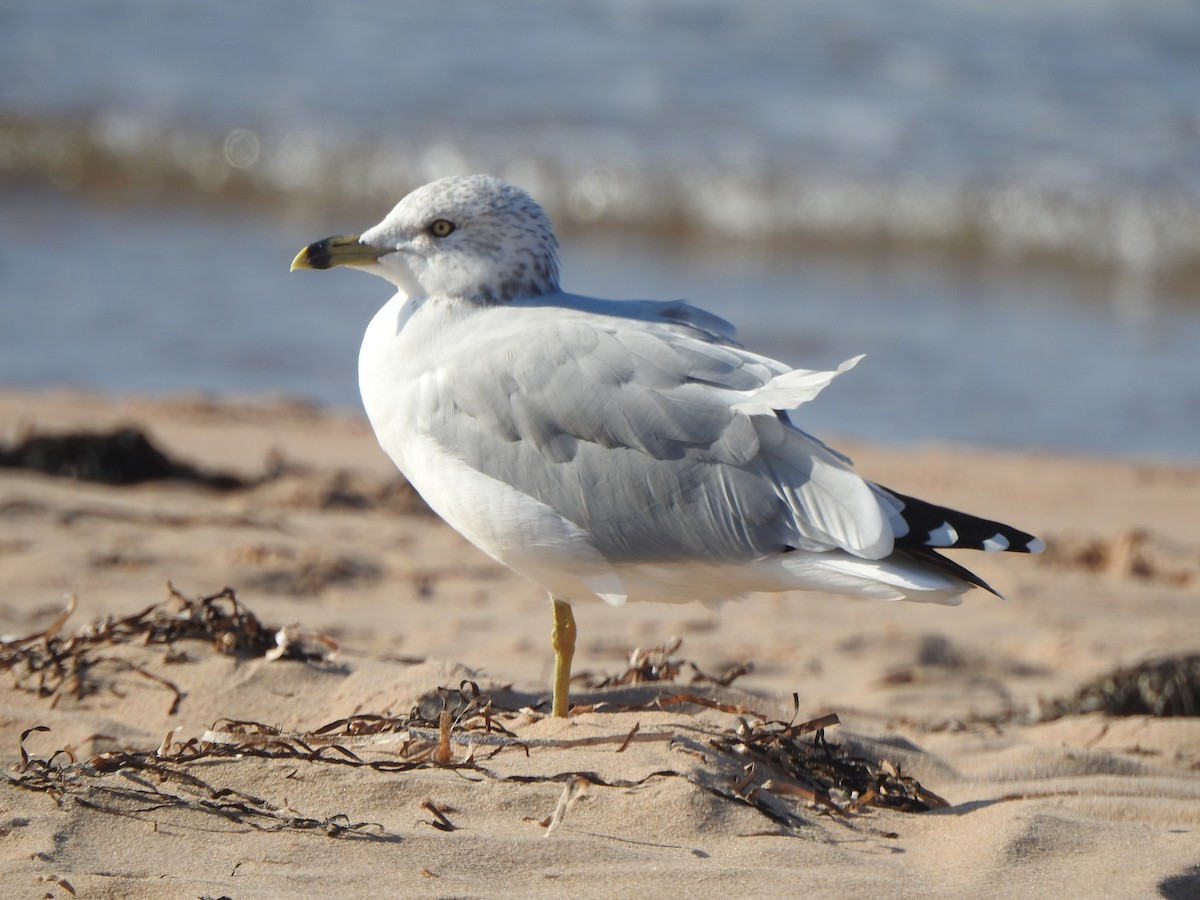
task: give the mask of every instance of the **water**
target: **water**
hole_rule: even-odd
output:
[[[933,0],[821,3],[650,2],[456,4],[261,2],[228,9],[203,3],[121,0],[105,4],[9,4],[0,46],[0,383],[23,387],[69,384],[114,390],[284,392],[343,407],[357,404],[353,362],[362,329],[387,287],[351,273],[287,275],[287,261],[309,239],[371,225],[410,187],[449,172],[494,171],[532,190],[560,225],[567,288],[606,296],[688,298],[738,322],[745,343],[800,365],[825,367],[864,350],[869,358],[804,414],[810,428],[894,441],[937,440],[1195,460],[1200,436],[1200,6],[1189,2],[968,3]]]

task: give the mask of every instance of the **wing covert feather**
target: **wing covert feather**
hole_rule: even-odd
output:
[[[687,558],[740,563],[793,547],[832,547],[875,557],[892,539],[870,487],[824,446],[775,415],[750,415],[733,407],[738,398],[761,387],[787,368],[678,325],[575,314],[539,315],[539,308],[509,308],[506,315],[476,315],[460,327],[458,336],[474,349],[468,353],[447,352],[438,381],[441,393],[425,424],[434,438],[473,468],[545,503],[585,530],[603,557],[614,563],[661,562]],[[504,359],[496,361],[488,347],[503,347]]]

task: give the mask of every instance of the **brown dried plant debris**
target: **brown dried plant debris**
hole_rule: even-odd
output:
[[[34,726],[21,734],[21,760],[16,775],[7,778],[16,787],[49,794],[61,808],[69,803],[107,813],[156,822],[171,812],[192,812],[217,817],[236,825],[263,831],[309,831],[341,838],[392,841],[399,839],[377,823],[352,821],[343,813],[320,818],[304,816],[292,809],[285,798],[282,808],[256,796],[228,787],[217,787],[197,775],[188,764],[209,755],[187,744],[173,754],[160,751],[107,751],[79,763],[68,751],[58,751],[46,759],[30,757],[23,744],[32,733],[50,730],[44,726]]]
[[[736,728],[709,740],[709,747],[733,761],[741,762],[741,776],[731,783],[719,784],[707,779],[703,786],[710,791],[754,806],[759,812],[784,826],[793,826],[805,823],[792,801],[798,801],[804,806],[844,817],[874,807],[912,813],[950,806],[948,802],[924,787],[889,760],[874,760],[855,755],[850,749],[828,742],[824,730],[840,723],[835,713],[800,723],[761,719],[756,722],[740,717]]]
[[[0,446],[0,468],[8,467],[35,471],[50,475],[119,486],[138,484],[151,481],[180,481],[224,491],[245,488],[249,483],[233,474],[205,471],[166,456],[138,427],[125,426],[107,431],[79,431],[57,434],[29,433],[11,447]]]
[[[49,698],[53,707],[66,695],[79,700],[96,692],[102,685],[97,673],[104,668],[135,674],[165,687],[175,694],[169,712],[175,713],[184,695],[172,681],[131,661],[104,651],[136,641],[143,645],[161,645],[166,648],[165,663],[187,658],[176,643],[186,640],[207,641],[221,654],[297,660],[331,669],[338,645],[331,638],[294,627],[266,626],[238,600],[232,587],[198,599],[183,596],[168,582],[168,599],[125,617],[108,616],[67,635],[62,630],[76,607],[75,597],[50,626],[28,636],[0,641],[0,667],[9,671],[16,688]]]
[[[681,778],[723,799],[750,806],[788,831],[812,824],[805,814],[814,811],[854,829],[854,819],[873,806],[914,813],[948,805],[889,762],[865,759],[824,739],[826,729],[839,724],[835,714],[800,723],[769,720],[737,706],[733,726],[683,722],[643,734],[637,722],[630,731],[575,739],[520,738],[516,722],[529,722],[530,710],[500,709],[474,682],[463,681],[457,689],[439,688],[405,716],[353,715],[305,733],[291,733],[257,722],[220,720],[201,737],[178,743],[171,732],[157,749],[105,751],[80,762],[70,750],[59,750],[44,758],[31,757],[24,744],[32,733],[49,731],[44,725],[28,729],[20,736],[20,761],[9,781],[16,787],[49,794],[60,806],[70,802],[114,814],[149,817],[169,810],[206,813],[261,830],[300,829],[341,837],[394,840],[381,826],[351,821],[344,816],[306,817],[246,793],[211,783],[215,760],[242,767],[257,759],[311,765],[362,767],[399,776],[420,769],[448,769],[469,780],[524,784],[559,784],[632,789],[661,778]],[[592,770],[571,768],[531,774],[506,773],[492,761],[506,751],[533,758],[545,750],[573,752],[581,748],[621,753],[633,742],[661,741],[691,764],[670,765],[631,779],[605,777]],[[460,829],[441,811],[430,824],[442,832]],[[677,695],[722,712],[729,706],[694,695]]]
[[[117,815],[148,816],[167,810],[197,811],[263,830],[304,829],[339,836],[393,839],[376,826],[349,821],[345,816],[306,817],[233,789],[214,786],[191,771],[199,761],[224,760],[240,766],[254,759],[365,767],[393,774],[428,768],[451,769],[464,778],[521,784],[581,782],[602,787],[633,788],[658,778],[680,777],[727,800],[748,804],[786,829],[807,824],[803,809],[832,814],[844,823],[870,806],[920,812],[946,803],[886,761],[867,760],[825,740],[824,730],[839,723],[832,715],[797,724],[771,720],[730,697],[727,684],[749,668],[741,665],[716,678],[674,656],[681,644],[677,640],[649,652],[635,651],[627,672],[596,682],[609,687],[659,682],[666,690],[631,695],[627,686],[607,694],[602,708],[613,714],[696,706],[733,717],[732,727],[699,720],[643,731],[638,722],[618,732],[571,739],[521,738],[516,729],[538,714],[526,707],[504,707],[472,681],[428,693],[406,716],[353,714],[306,733],[287,733],[263,723],[221,720],[201,737],[177,743],[172,732],[155,750],[109,750],[79,762],[71,750],[59,750],[45,758],[32,758],[24,747],[28,735],[49,730],[37,725],[23,733],[14,785]],[[65,694],[81,697],[99,688],[92,676],[100,664],[118,666],[163,685],[174,693],[173,712],[184,695],[168,680],[102,650],[130,642],[165,646],[171,655],[179,654],[178,641],[203,640],[222,653],[292,658],[329,666],[335,645],[323,636],[264,626],[229,588],[208,596],[188,599],[168,584],[169,599],[123,618],[108,617],[69,635],[62,633],[74,603],[43,631],[0,644],[0,664],[11,672],[17,686],[57,700]],[[661,742],[694,762],[667,766],[635,779],[606,778],[594,771],[572,769],[534,774],[507,774],[484,763],[507,751],[530,756],[544,750],[573,751],[586,748],[624,752],[632,743]],[[667,683],[686,667],[693,669],[692,684],[680,692]]]
[[[1071,715],[1101,712],[1113,716],[1200,717],[1200,652],[1175,656],[1153,658],[1136,665],[1117,669],[1086,682],[1070,697],[1045,703],[1041,719],[1051,719]]]
[[[260,474],[250,477],[201,468],[175,458],[160,449],[143,430],[130,424],[105,431],[83,430],[51,434],[29,432],[9,446],[0,445],[0,468],[14,468],[54,476],[115,486],[126,486],[160,481],[190,484],[222,492],[268,488],[278,493],[286,506],[327,510],[357,510],[378,508],[401,514],[432,514],[421,498],[402,476],[382,479],[347,471],[320,473],[289,461],[276,451],[269,455]]]
[[[692,685],[706,684],[727,687],[737,679],[754,671],[754,663],[747,661],[732,665],[719,675],[713,675],[704,671],[695,662],[675,657],[682,645],[682,638],[674,637],[651,649],[636,648],[629,653],[627,669],[615,675],[602,676],[588,672],[580,673],[571,680],[585,689],[600,689],[632,685],[671,682],[676,682],[684,669],[690,669],[691,673],[688,683]]]

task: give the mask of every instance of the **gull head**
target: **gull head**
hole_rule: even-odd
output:
[[[476,303],[503,303],[521,297],[538,296],[558,290],[557,242],[549,219],[540,205],[521,189],[488,175],[446,177],[412,191],[377,225],[358,235],[335,236],[313,243],[298,254],[291,267],[321,269],[342,265],[360,268],[387,279],[409,295],[460,299]]]

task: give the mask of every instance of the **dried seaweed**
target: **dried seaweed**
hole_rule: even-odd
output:
[[[702,743],[686,729],[643,733],[638,722],[629,732],[576,739],[523,739],[501,723],[516,718],[516,711],[499,708],[474,682],[463,681],[458,689],[440,688],[406,717],[356,716],[328,724],[307,735],[286,735],[264,725],[238,722],[232,730],[205,733],[205,742],[224,741],[238,753],[306,758],[313,761],[364,766],[392,772],[435,766],[472,771],[490,780],[529,783],[584,781],[601,786],[631,787],[656,777],[685,777],[705,789],[752,806],[775,821],[792,826],[805,821],[790,808],[795,801],[845,817],[872,807],[919,813],[950,804],[888,761],[866,759],[826,740],[825,730],[840,723],[833,713],[800,723],[772,720],[744,707],[723,703],[691,692],[660,697],[652,704],[608,707],[610,712],[632,712],[689,703],[738,716],[733,729],[702,729]],[[616,753],[624,752],[634,741],[669,741],[675,747],[714,762],[714,753],[742,771],[741,778],[723,780],[721,766],[685,771],[663,769],[636,781],[603,779],[592,771],[568,771],[536,776],[502,775],[480,764],[476,753],[490,747],[490,757],[508,748],[530,753],[542,749],[571,749],[612,744]],[[449,740],[467,750],[456,758],[437,755]],[[359,755],[366,749],[389,750],[389,758],[368,760]],[[429,707],[440,701],[440,711]]]
[[[103,432],[81,431],[50,435],[30,434],[11,447],[0,447],[0,467],[25,469],[56,476],[122,486],[162,480],[187,482],[222,491],[241,489],[249,485],[244,479],[228,473],[208,472],[170,458],[151,442],[141,430],[127,426]]]
[[[288,732],[260,722],[221,719],[199,738],[176,742],[173,731],[154,750],[110,750],[79,761],[68,748],[36,759],[24,747],[29,735],[49,730],[39,725],[22,733],[15,785],[110,813],[146,817],[168,810],[196,811],[260,830],[310,830],[341,837],[389,839],[380,826],[351,821],[344,816],[306,817],[238,790],[216,786],[195,773],[220,771],[204,764],[220,760],[241,765],[256,759],[365,768],[396,775],[421,769],[444,769],[466,779],[522,784],[564,784],[570,792],[587,785],[631,789],[659,778],[683,778],[714,795],[749,805],[787,829],[806,824],[805,809],[832,815],[845,824],[871,806],[916,813],[947,804],[886,761],[867,761],[825,740],[825,729],[839,723],[834,714],[798,723],[771,720],[720,691],[749,666],[740,666],[717,678],[674,656],[681,644],[677,640],[649,652],[635,651],[625,674],[598,680],[597,685],[663,684],[652,696],[619,691],[606,697],[603,708],[617,714],[695,706],[731,717],[728,728],[702,719],[643,729],[641,721],[614,733],[562,739],[521,737],[519,726],[538,714],[526,707],[508,708],[471,681],[429,692],[406,715],[354,714],[306,732]],[[230,589],[190,600],[168,585],[169,599],[127,617],[103,619],[70,635],[63,632],[74,603],[41,632],[0,644],[0,663],[11,672],[18,687],[56,700],[65,694],[81,697],[97,689],[94,671],[105,664],[150,680],[174,692],[172,712],[184,696],[173,683],[129,661],[102,653],[103,648],[133,642],[164,646],[174,655],[181,640],[204,640],[220,653],[293,657],[327,665],[334,646],[327,638],[264,626]],[[544,750],[627,752],[632,745],[659,741],[694,762],[660,768],[634,779],[610,778],[584,767],[530,774],[507,773],[491,760],[508,751],[530,756]],[[441,831],[457,830],[443,808],[427,805],[431,827]],[[689,665],[693,682],[680,692],[672,682]]]
[[[9,780],[18,787],[48,793],[61,805],[69,798],[86,806],[127,815],[145,815],[163,809],[196,810],[263,830],[293,829],[323,831],[332,836],[387,838],[380,826],[350,822],[343,816],[308,818],[233,789],[216,787],[190,772],[191,765],[205,761],[263,759],[369,768],[394,775],[429,768],[452,770],[464,778],[516,784],[563,784],[566,800],[587,785],[631,789],[660,778],[683,778],[714,795],[750,806],[788,830],[810,824],[802,810],[817,810],[853,828],[852,819],[872,807],[916,813],[949,804],[890,763],[860,758],[825,740],[824,730],[838,723],[833,714],[798,724],[741,718],[733,729],[680,727],[667,732],[614,734],[579,740],[522,739],[496,724],[497,716],[516,717],[508,711],[497,712],[473,684],[465,682],[458,693],[471,695],[471,713],[453,716],[448,705],[439,715],[439,728],[414,709],[408,717],[352,716],[303,734],[286,734],[261,722],[221,721],[201,738],[177,743],[170,734],[156,751],[108,751],[78,763],[68,751],[57,751],[46,759],[31,759],[23,743],[41,725],[22,734],[19,774]],[[594,771],[577,769],[536,774],[507,774],[479,761],[476,751],[491,746],[489,759],[505,749],[528,753],[610,744],[618,754],[636,740],[670,741],[672,748],[701,759],[701,765],[659,769],[634,779],[607,778]],[[444,808],[427,801],[422,807],[436,817],[427,824],[441,831],[458,830]],[[541,822],[549,835],[566,810],[560,809]]]
[[[457,812],[457,810],[445,804],[439,804],[427,798],[420,807],[431,813],[435,818],[427,823],[439,831],[449,832],[457,830],[457,826],[448,818],[446,814]]]
[[[496,707],[491,696],[481,692],[476,682],[463,681],[458,689],[440,687],[404,716],[359,714],[332,722],[306,733],[289,733],[261,723],[221,720],[199,739],[183,749],[191,753],[200,748],[208,755],[236,754],[293,758],[373,768],[382,771],[406,771],[431,765],[477,771],[486,776],[505,781],[476,763],[477,753],[486,750],[488,759],[508,749],[526,754],[535,749],[571,749],[615,744],[618,753],[633,742],[670,741],[673,735],[665,733],[639,734],[636,726],[631,732],[563,739],[521,738],[503,723],[527,718],[527,712]],[[557,781],[574,773],[563,773],[544,780]],[[362,755],[368,751],[386,756],[368,759]]]
[[[1048,703],[1042,718],[1056,718],[1067,715],[1100,712],[1114,716],[1145,715],[1159,717],[1200,716],[1200,654],[1185,654],[1180,656],[1154,658],[1130,667],[1120,668],[1096,678],[1080,687],[1072,697]]]
[[[111,814],[139,818],[154,818],[154,814],[170,810],[184,810],[218,817],[229,822],[262,831],[296,830],[323,833],[330,837],[390,841],[398,839],[377,823],[351,821],[344,813],[321,818],[302,816],[286,804],[279,808],[263,798],[230,788],[214,786],[188,769],[187,764],[208,754],[188,748],[173,756],[151,751],[107,751],[82,762],[57,763],[61,750],[47,759],[31,758],[23,745],[31,733],[50,730],[43,725],[23,731],[20,740],[21,762],[16,776],[8,779],[14,786],[48,794],[62,807],[68,800],[84,807]]]
[[[220,788],[195,774],[197,764],[221,760],[244,764],[254,759],[366,768],[396,775],[423,769],[448,769],[463,778],[517,784],[564,784],[566,799],[586,785],[631,789],[660,778],[682,778],[717,796],[750,806],[788,830],[808,824],[804,810],[822,811],[846,825],[871,806],[915,813],[948,804],[888,762],[863,759],[826,740],[824,730],[839,723],[834,714],[799,723],[767,720],[745,710],[732,727],[682,723],[644,733],[639,723],[626,732],[572,739],[521,738],[515,731],[517,719],[527,720],[530,712],[500,709],[473,682],[463,681],[457,689],[441,688],[405,716],[353,715],[303,733],[289,733],[259,722],[220,720],[201,737],[179,742],[171,732],[157,749],[106,751],[79,762],[69,750],[59,750],[44,758],[32,758],[24,746],[29,735],[50,730],[39,725],[22,733],[17,774],[8,778],[17,787],[49,794],[61,805],[69,800],[105,812],[143,817],[167,809],[197,811],[261,830],[312,830],[338,837],[390,839],[377,824],[350,822],[345,816],[307,817],[232,788]],[[699,764],[665,767],[632,779],[606,777],[588,768],[532,774],[508,774],[487,762],[506,750],[531,755],[546,750],[604,749],[621,754],[634,742],[669,742],[672,749],[699,760]],[[427,823],[440,832],[458,830],[443,808],[428,802],[421,807],[436,817]],[[563,810],[541,823],[561,822]],[[704,698],[681,694],[689,703]],[[433,696],[441,699],[440,708],[433,710]],[[211,778],[212,767],[199,769]]]
[[[627,669],[615,675],[597,676],[591,673],[580,673],[571,680],[586,689],[599,689],[622,686],[666,682],[676,682],[685,668],[691,670],[690,685],[708,684],[726,687],[732,684],[736,679],[754,671],[753,662],[736,663],[718,676],[703,671],[695,662],[674,657],[683,644],[682,638],[673,638],[667,642],[650,649],[636,648],[630,653]]]
[[[106,668],[134,674],[168,689],[175,695],[169,711],[174,714],[184,695],[173,682],[129,660],[103,652],[108,648],[136,641],[144,645],[164,645],[168,651],[166,662],[180,657],[176,643],[185,640],[207,641],[221,654],[298,660],[326,667],[332,666],[337,644],[326,636],[305,632],[293,627],[278,628],[263,625],[254,614],[238,600],[232,588],[197,598],[186,598],[168,583],[169,598],[128,616],[103,618],[70,634],[61,633],[77,602],[72,597],[66,609],[47,628],[24,637],[0,642],[0,666],[11,674],[15,687],[50,699],[53,707],[66,695],[79,700],[97,692],[104,682],[99,673]]]
[[[740,719],[737,728],[709,739],[709,747],[726,756],[743,761],[742,777],[727,785],[705,783],[710,791],[747,803],[782,825],[793,826],[804,821],[782,798],[797,800],[808,806],[843,816],[872,807],[915,813],[950,805],[886,759],[881,761],[859,757],[825,739],[825,729],[838,724],[838,716],[831,714],[797,724],[781,721]]]

